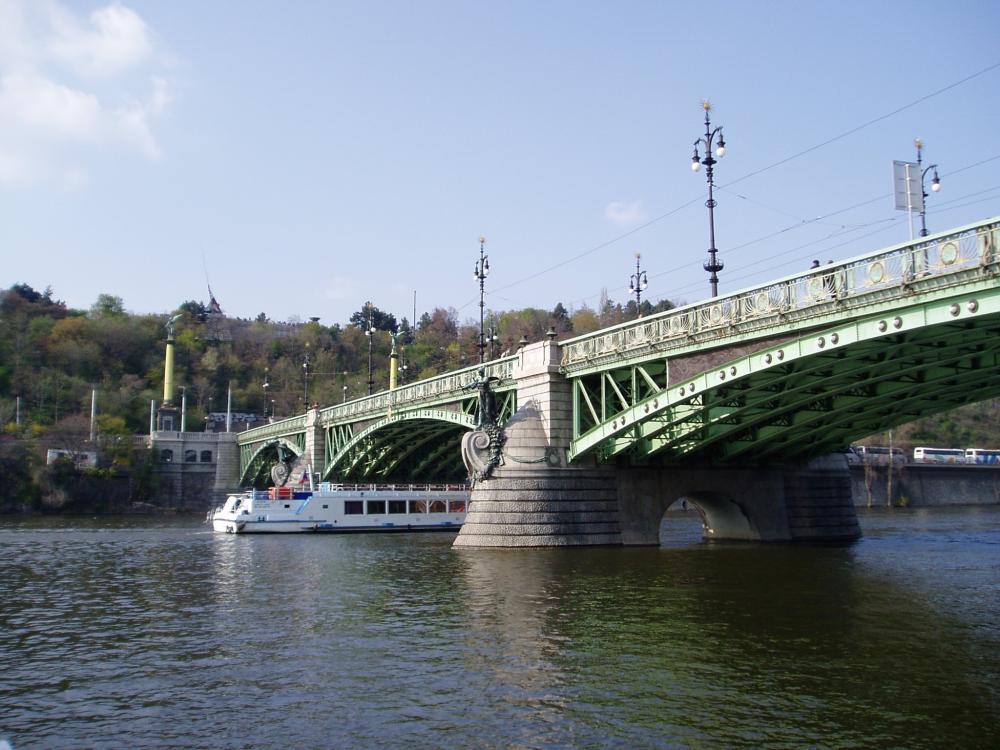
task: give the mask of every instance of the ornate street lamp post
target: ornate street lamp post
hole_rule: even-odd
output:
[[[487,333],[487,341],[490,347],[491,354],[490,359],[496,359],[497,355],[497,345],[500,339],[497,330],[494,326],[491,326]]]
[[[475,265],[474,278],[478,280],[480,295],[480,326],[478,346],[479,352],[479,361],[482,365],[484,361],[484,354],[486,346],[485,340],[484,319],[484,282],[490,271],[488,257],[484,252],[485,238],[480,236],[480,258]]]
[[[711,296],[716,298],[718,291],[718,272],[724,268],[724,264],[717,259],[717,249],[715,245],[714,218],[714,208],[716,204],[713,193],[714,187],[713,174],[713,167],[716,162],[712,155],[712,148],[713,140],[718,134],[718,144],[714,152],[720,159],[725,153],[725,144],[722,133],[722,127],[711,128],[710,119],[711,103],[707,100],[703,100],[703,107],[705,114],[705,135],[694,142],[694,152],[692,162],[692,170],[697,172],[703,163],[706,167],[706,174],[708,186],[708,199],[706,203],[709,213],[710,245],[708,250],[709,260],[703,264],[703,268],[710,273]],[[699,145],[703,145],[705,150],[705,157],[701,158],[699,154]]]
[[[636,264],[636,272],[630,276],[629,292],[634,294],[636,299],[637,318],[641,317],[641,293],[648,285],[647,275],[645,271],[640,270],[640,263],[641,253],[635,252]]]
[[[268,377],[269,369],[265,367],[265,376],[264,381],[262,386],[264,395],[264,413],[263,415],[266,422],[268,415],[268,406],[269,402],[268,397],[268,390],[270,386]]]
[[[368,389],[368,396],[372,395],[374,383],[373,374],[373,337],[376,330],[374,324],[372,303],[369,301],[366,303],[367,317],[365,334],[368,338],[368,379],[367,383]]]
[[[304,377],[304,408],[307,412],[309,409],[308,388],[309,368],[310,362],[309,360],[308,343],[306,343],[306,351],[304,357],[303,367]]]
[[[922,155],[923,143],[922,139],[918,138],[914,140],[917,151],[917,164],[920,171],[920,176],[922,196],[920,211],[921,227],[920,236],[928,236],[925,220],[926,199],[928,196],[925,185],[925,179],[928,172],[933,170],[933,175],[931,189],[935,193],[940,190],[940,179],[937,172],[937,165],[933,164],[921,170],[922,164]]]

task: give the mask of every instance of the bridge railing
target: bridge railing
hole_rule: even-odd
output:
[[[239,444],[247,444],[304,431],[306,424],[306,416],[303,414],[281,420],[245,431],[239,434]]]
[[[878,300],[887,300],[902,297],[916,284],[926,289],[958,282],[956,275],[979,269],[996,271],[1000,262],[1000,218],[994,218],[949,232],[922,238],[838,263],[830,264],[727,296],[679,308],[562,342],[562,367],[569,371],[603,360],[651,350],[666,351],[690,345],[694,341],[709,340],[729,331],[745,333],[830,314],[832,310],[847,310]]]
[[[391,408],[411,407],[441,402],[453,398],[460,397],[464,391],[469,395],[468,385],[476,379],[480,365],[476,364],[468,367],[369,396],[325,408],[320,411],[320,421],[324,424],[357,420],[388,413]],[[486,375],[500,378],[500,388],[512,381],[514,364],[517,359],[517,354],[485,363]]]

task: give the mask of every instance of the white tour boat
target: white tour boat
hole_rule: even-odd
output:
[[[458,530],[464,522],[470,495],[468,485],[397,485],[367,484],[359,485],[320,483],[317,490],[294,490],[288,487],[273,487],[265,491],[250,491],[229,495],[225,503],[209,513],[214,531],[227,533],[352,532]]]

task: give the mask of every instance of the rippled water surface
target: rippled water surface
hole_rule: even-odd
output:
[[[869,513],[861,516],[865,539],[849,547],[700,544],[697,519],[681,513],[666,522],[664,548],[491,551],[450,548],[453,534],[245,537],[214,535],[196,521],[152,519],[0,519],[0,736],[19,750],[31,748],[632,748],[687,747],[1000,748],[1000,507]]]

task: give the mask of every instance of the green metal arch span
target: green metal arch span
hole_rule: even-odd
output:
[[[425,409],[398,413],[377,421],[355,435],[332,456],[323,473],[324,478],[336,477],[343,481],[366,481],[398,478],[402,481],[455,481],[463,479],[466,473],[461,457],[461,435],[475,428],[475,418],[470,414],[442,409]]]
[[[993,289],[856,320],[819,332],[814,332],[721,365],[686,381],[668,385],[613,415],[574,440],[570,452],[574,459],[592,452],[605,461],[618,459],[674,461],[706,460],[715,463],[750,463],[798,460],[843,448],[852,441],[882,429],[1000,395],[1000,290]]]
[[[241,486],[246,486],[260,475],[263,468],[268,459],[277,460],[280,447],[286,449],[297,456],[301,456],[305,448],[293,439],[282,437],[270,439],[261,443],[241,447],[241,467],[240,482]]]

